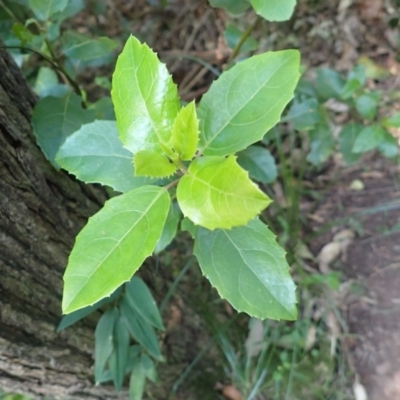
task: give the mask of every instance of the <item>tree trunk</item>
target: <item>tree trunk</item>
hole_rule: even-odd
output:
[[[93,385],[93,329],[96,316],[77,326],[60,333],[55,333],[61,314],[62,275],[76,235],[90,215],[94,214],[104,201],[106,196],[91,187],[78,183],[65,173],[56,171],[47,161],[36,144],[31,128],[30,119],[36,99],[13,60],[4,50],[0,49],[0,389],[27,394],[34,398],[79,399],[110,399],[118,397],[112,387],[97,387]]]

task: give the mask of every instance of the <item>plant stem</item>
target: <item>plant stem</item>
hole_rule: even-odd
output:
[[[1,0],[0,0],[0,4],[3,8],[10,16],[10,17],[14,19],[15,21],[20,22],[23,24],[25,23],[25,21],[21,21],[13,11]]]
[[[64,67],[59,61],[58,57],[56,56],[54,52],[51,44],[48,39],[45,39],[45,43],[48,49],[52,59],[57,67],[58,71],[63,74],[66,79],[73,89],[76,94],[82,98],[82,94],[79,86],[75,80],[71,77]]]
[[[261,20],[261,16],[258,16],[255,22],[250,26],[247,29],[243,34],[239,41],[236,45],[231,54],[228,61],[228,64],[234,60],[234,59],[239,53],[243,45],[248,38]]]
[[[18,49],[22,50],[29,51],[36,54],[52,65],[57,71],[63,75],[74,90],[75,93],[81,97],[81,91],[78,85],[67,72],[64,68],[57,60],[52,60],[54,59],[50,58],[40,51],[29,47],[21,46],[0,46],[0,48],[9,49]],[[51,51],[50,53],[53,58],[53,55]]]
[[[195,260],[196,259],[192,256],[181,271],[180,272],[171,286],[168,291],[159,308],[161,314],[164,311],[169,301],[176,289],[176,288],[185,275],[191,267],[193,264]]]
[[[177,185],[179,183],[180,179],[178,179],[174,181],[165,186],[165,189],[168,190],[173,187]]]

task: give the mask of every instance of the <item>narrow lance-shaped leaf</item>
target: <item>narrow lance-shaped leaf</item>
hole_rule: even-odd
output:
[[[148,323],[157,328],[161,330],[165,329],[163,325],[159,311],[155,301],[151,294],[151,293],[146,284],[139,278],[133,277],[130,282],[126,284],[126,295],[128,303],[135,312],[141,315]]]
[[[100,382],[107,362],[112,352],[113,348],[113,338],[114,326],[118,318],[118,312],[116,308],[111,308],[105,312],[99,320],[96,327],[95,334],[95,378],[96,382]]]
[[[146,320],[132,308],[126,299],[123,299],[120,304],[121,313],[123,317],[125,323],[129,331],[133,338],[145,348],[152,356],[162,362],[163,358],[160,349],[157,337],[154,330],[150,324],[148,324]]]
[[[135,154],[140,150],[151,150],[163,153],[163,147],[159,144],[171,145],[171,133],[174,120],[180,108],[180,103],[176,86],[167,70],[166,66],[159,61],[155,53],[145,44],[141,44],[135,37],[131,36],[128,40],[121,54],[118,59],[113,77],[112,97],[114,105],[120,137],[125,146]]]
[[[180,110],[173,124],[172,137],[172,142],[174,150],[179,154],[182,160],[191,160],[194,156],[197,148],[199,137],[199,120],[197,119],[195,103],[193,101]]]
[[[125,192],[137,187],[152,183],[153,179],[142,177],[135,177],[132,159],[132,153],[124,148],[119,138],[115,121],[95,121],[92,123],[84,125],[67,139],[61,147],[56,156],[56,162],[63,168],[74,175],[79,179],[87,183],[98,183],[109,186],[118,191]]]
[[[189,167],[188,174],[184,176],[178,184],[177,193],[178,202],[184,215],[190,218],[195,224],[200,225],[212,230],[218,228],[228,229],[234,226],[243,225],[260,213],[270,203],[270,199],[249,179],[247,172],[236,163],[236,157],[232,156],[227,158],[221,157],[204,156],[193,161]]]
[[[226,299],[239,311],[261,319],[267,318],[293,320],[297,318],[295,286],[289,274],[289,269],[283,249],[277,244],[275,237],[267,227],[260,221],[256,219],[251,221],[247,226],[236,227],[231,230],[220,230],[210,231],[203,228],[199,228],[196,235],[194,252],[198,260],[203,273],[217,290],[222,298]]]
[[[250,1],[256,12],[258,14],[264,18],[269,21],[285,21],[290,19],[293,13],[296,4],[296,0],[250,0]]]
[[[210,89],[203,97],[198,108],[198,113],[200,121],[200,151],[206,155],[224,156],[237,152],[262,139],[265,133],[278,123],[282,112],[292,97],[300,75],[299,70],[300,57],[298,51],[294,50],[271,52],[252,57],[236,65],[228,71],[223,73],[218,80],[213,83]]]
[[[86,307],[75,311],[68,315],[64,315],[60,323],[57,328],[57,332],[58,332],[74,324],[92,313],[101,307],[110,303],[116,300],[119,296],[121,292],[121,288],[118,288],[111,296],[103,299],[91,306]]]
[[[146,376],[145,371],[145,367],[140,359],[138,358],[134,366],[130,377],[129,390],[129,400],[142,400],[144,392]]]
[[[90,218],[88,223],[77,236],[75,245],[70,255],[64,279],[63,312],[68,313],[92,304],[104,297],[108,296],[123,283],[130,280],[135,271],[139,268],[147,256],[152,253],[161,235],[170,205],[170,198],[166,189],[153,186],[143,186],[107,201],[104,207],[97,214]]]
[[[156,369],[154,362],[147,354],[143,353],[141,355],[141,361],[143,368],[144,366],[145,373],[147,378],[153,382],[157,382],[158,381],[158,377]]]
[[[124,321],[123,321],[121,317],[116,320],[114,327],[114,334],[113,338],[114,346],[114,350],[110,358],[109,365],[115,388],[119,391],[121,391],[126,370],[127,363],[129,352],[129,346],[130,338],[128,330]]]

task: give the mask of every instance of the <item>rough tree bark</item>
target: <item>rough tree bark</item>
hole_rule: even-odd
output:
[[[113,388],[94,387],[92,376],[93,329],[95,317],[84,324],[57,334],[55,330],[61,315],[62,276],[74,238],[89,216],[97,210],[105,199],[101,192],[77,182],[64,173],[55,171],[46,160],[37,146],[31,130],[30,119],[36,99],[13,60],[4,50],[0,49],[0,389],[28,394],[35,398],[80,399],[112,399],[117,397]]]

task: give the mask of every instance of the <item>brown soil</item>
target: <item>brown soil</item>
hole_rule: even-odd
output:
[[[313,216],[323,221],[342,221],[341,225],[336,225],[331,231],[322,235],[314,243],[313,248],[317,253],[323,245],[330,242],[333,233],[345,227],[356,227],[358,231],[357,237],[347,248],[341,259],[333,263],[332,270],[340,270],[346,279],[342,292],[338,297],[339,306],[347,323],[347,332],[343,333],[345,347],[348,351],[349,361],[356,373],[356,380],[365,387],[369,400],[400,400],[400,252],[399,237],[400,231],[395,225],[400,219],[400,171],[398,167],[370,157],[367,161],[369,165],[368,171],[356,170],[341,170],[339,183],[326,194],[325,200]],[[354,178],[361,178],[366,188],[357,192],[349,187]]]

